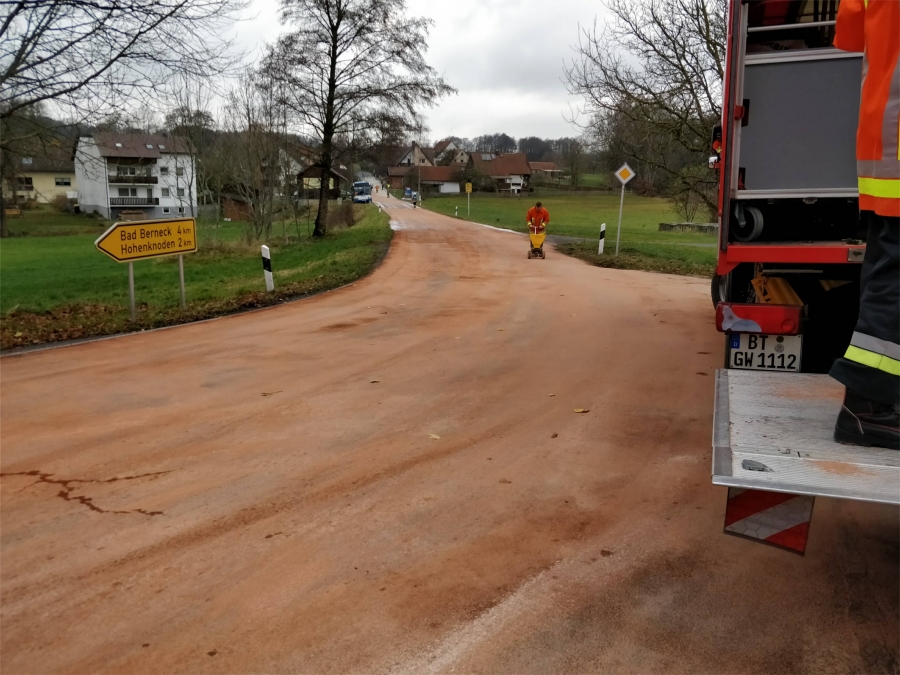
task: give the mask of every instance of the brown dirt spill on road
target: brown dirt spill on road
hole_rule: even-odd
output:
[[[713,382],[694,373],[711,373],[720,361],[721,339],[712,329],[705,281],[595,268],[556,254],[537,266],[524,259],[524,240],[417,210],[391,213],[404,223],[382,268],[353,287],[257,314],[4,360],[2,372],[2,473],[0,499],[0,584],[2,588],[0,652],[4,672],[418,672],[669,672],[852,671],[891,672],[897,653],[897,513],[868,505],[818,504],[809,554],[803,559],[720,535],[724,496],[709,484],[709,435]],[[97,506],[59,498],[53,480]]]

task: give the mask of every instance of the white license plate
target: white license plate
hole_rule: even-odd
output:
[[[802,336],[781,336],[744,333],[733,333],[729,336],[730,344],[730,361],[729,366],[732,368],[762,370],[777,370],[791,372],[799,372],[800,368],[802,341]]]

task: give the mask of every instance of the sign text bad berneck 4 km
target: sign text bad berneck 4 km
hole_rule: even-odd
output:
[[[96,248],[119,262],[128,262],[141,259],[195,252],[197,248],[196,227],[194,218],[120,222],[116,223],[95,241]]]

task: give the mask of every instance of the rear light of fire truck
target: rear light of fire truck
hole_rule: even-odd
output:
[[[758,333],[780,335],[796,335],[800,333],[801,317],[801,307],[782,305],[746,304],[719,302],[717,306],[716,313],[716,326],[718,331],[725,332]]]

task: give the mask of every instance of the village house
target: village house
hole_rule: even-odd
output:
[[[419,171],[415,176],[415,184],[431,191],[450,194],[459,192],[459,174],[469,162],[469,153],[461,149],[449,138],[435,144],[434,148],[424,148],[413,142],[409,149],[404,150],[396,166],[387,167],[387,184],[390,189],[400,189],[404,187],[411,172]]]
[[[182,139],[156,134],[106,132],[80,138],[75,152],[75,171],[78,187],[79,206],[83,212],[96,212],[110,220],[134,220],[196,215],[197,208],[197,193],[195,169],[187,143]]]
[[[77,182],[73,157],[73,144],[60,141],[53,141],[42,144],[37,144],[31,149],[9,157],[14,173],[13,179],[16,201],[35,201],[39,203],[49,203],[60,197],[74,200],[77,196]]]
[[[413,142],[410,148],[406,150],[397,163],[398,166],[435,166],[433,149],[429,148],[422,148],[418,143]]]
[[[555,162],[529,162],[529,165],[532,171],[532,177],[535,181],[540,178],[547,181],[558,178],[562,171]]]
[[[459,148],[454,141],[447,139],[436,143],[432,153],[435,159],[435,164],[443,166],[452,166],[456,165],[464,167],[469,162],[469,154],[465,151]]]
[[[460,175],[464,167],[457,165],[449,166],[401,166],[388,168],[388,187],[392,189],[401,189],[407,186],[417,189],[421,188],[423,192],[432,192],[444,194],[454,194],[460,192]]]
[[[495,189],[499,191],[509,191],[512,195],[527,189],[532,174],[532,170],[524,153],[513,153],[499,154],[483,152],[474,152],[470,154],[469,168],[484,176],[490,177],[494,182]]]

